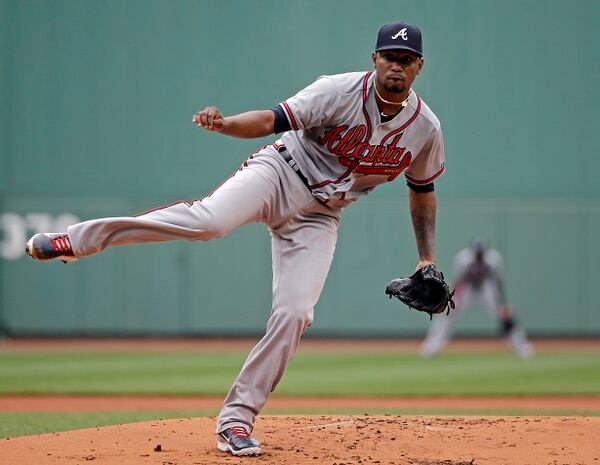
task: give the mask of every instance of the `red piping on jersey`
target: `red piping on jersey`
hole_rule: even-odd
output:
[[[368,96],[368,82],[370,77],[373,73],[373,71],[368,71],[365,75],[363,79],[362,86],[362,110],[365,117],[366,122],[367,126],[367,132],[365,140],[368,142],[371,138],[372,130],[371,120],[367,109],[366,104]],[[334,180],[329,179],[313,185],[309,185],[309,189],[319,188],[332,183],[337,184],[341,182],[345,178],[360,164],[357,163],[352,163],[351,165],[338,179]]]
[[[445,167],[442,166],[442,167],[439,171],[429,178],[428,178],[424,180],[417,180],[413,178],[406,174],[405,175],[406,179],[412,183],[418,185],[423,185],[431,183],[434,180],[445,171]]]
[[[372,130],[371,121],[368,111],[366,107],[367,98],[368,98],[367,86],[369,78],[372,75],[373,71],[368,71],[363,79],[362,92],[362,97],[363,103],[362,108],[367,124],[367,136],[365,140],[366,142],[370,141],[371,137]]]
[[[392,136],[403,131],[416,119],[420,112],[422,105],[419,95],[415,92],[417,100],[417,106],[414,114],[400,127],[390,132],[381,140],[380,145],[384,145],[385,142]]]
[[[334,181],[332,180],[326,180],[320,183],[312,185],[309,185],[308,188],[312,190],[312,189],[324,186],[325,185],[332,183],[338,183],[343,179],[349,175],[350,173],[354,168],[355,167],[352,167],[346,171],[341,177]],[[281,144],[273,143],[272,145],[276,150],[280,150],[278,149],[284,146]]]
[[[296,131],[300,129],[295,118],[293,113],[288,103],[284,101],[280,103],[287,114],[291,124],[292,128]]]

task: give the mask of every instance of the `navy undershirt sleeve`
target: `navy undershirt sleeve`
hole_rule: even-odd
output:
[[[291,126],[287,118],[283,109],[279,105],[271,109],[275,115],[274,130],[276,134],[287,131],[291,130]]]
[[[423,185],[417,185],[408,181],[407,182],[407,186],[414,191],[420,193],[424,193],[433,192],[435,189],[434,184],[433,182]]]

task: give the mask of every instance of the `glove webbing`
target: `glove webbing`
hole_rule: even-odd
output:
[[[454,310],[455,308],[455,303],[453,299],[454,293],[455,295],[455,290],[451,292],[450,291],[448,298],[448,299],[445,305],[445,309],[447,310],[446,315],[449,315],[451,309]],[[432,312],[429,312],[430,317],[430,321],[432,320],[433,314]],[[409,306],[409,309],[413,310],[413,308]]]

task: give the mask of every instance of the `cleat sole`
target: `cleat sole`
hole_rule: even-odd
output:
[[[217,441],[217,447],[220,451],[224,452],[228,452],[235,456],[256,456],[260,455],[261,451],[260,447],[252,447],[239,450],[234,450],[229,444],[221,442],[222,441]]]

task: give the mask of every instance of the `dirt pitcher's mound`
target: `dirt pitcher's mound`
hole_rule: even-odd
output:
[[[581,465],[600,464],[600,417],[470,417],[388,416],[366,416],[275,416],[259,418],[254,435],[262,441],[263,453],[260,457],[234,458],[216,449],[214,432],[215,418],[203,418],[157,421],[11,439],[0,441],[0,463],[13,465],[48,464],[72,465],[92,462],[99,465],[143,464],[177,465],[267,464],[272,465],[356,465],[360,464],[403,465],[523,465],[558,464]]]

